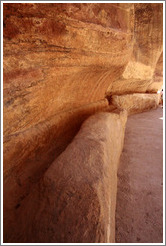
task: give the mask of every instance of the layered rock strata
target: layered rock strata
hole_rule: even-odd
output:
[[[155,93],[162,87],[162,65],[163,61],[162,44],[162,3],[154,3],[128,4],[122,3],[3,3],[3,33],[4,37],[3,48],[3,70],[4,74],[3,93],[3,101],[4,179],[4,228],[5,238],[10,238],[9,228],[18,206],[31,191],[32,187],[38,182],[53,161],[62,153],[78,131],[83,121],[95,112],[125,108],[117,102],[117,98],[108,108],[109,98],[136,93]],[[152,107],[147,105],[153,101],[144,99],[141,103],[141,110],[138,104],[135,110],[139,111]],[[132,105],[133,96],[126,96],[121,99],[126,104],[129,99]]]

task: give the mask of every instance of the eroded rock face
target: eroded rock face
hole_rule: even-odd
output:
[[[111,81],[119,77],[130,58],[133,42],[132,37],[133,35],[131,26],[132,24],[133,5],[129,4],[127,9],[108,4],[32,4],[4,4],[4,11],[4,103],[5,107],[4,116],[4,134],[9,135],[28,128],[40,122],[57,113],[75,108],[84,105],[104,99],[105,92]]]
[[[49,243],[88,243],[115,242],[115,211],[117,183],[117,169],[121,152],[123,147],[124,133],[127,115],[124,111],[120,115],[109,113],[100,113],[90,117],[83,125],[71,144],[67,148],[51,165],[46,172],[44,176],[37,185],[33,188],[31,192],[19,205],[15,211],[15,218],[17,218],[17,228],[12,218],[5,237],[5,241],[10,242]]]
[[[17,4],[4,4],[4,59],[3,63],[4,67],[4,156],[5,188],[8,182],[11,184],[11,177],[17,189],[25,189],[25,184],[31,184],[31,180],[35,180],[34,176],[39,176],[41,165],[45,169],[65,148],[77,131],[84,119],[108,105],[108,101],[103,103],[105,92],[111,81],[120,76],[129,60],[132,49],[132,28],[133,5],[101,4],[21,4]],[[8,190],[13,186],[9,185]],[[19,193],[14,190],[13,193]]]
[[[109,101],[104,98],[132,93],[156,92],[162,86],[162,4],[158,3],[153,4],[97,3],[4,3],[4,32],[3,54],[4,84],[3,98],[4,102],[4,147],[4,232],[7,236],[8,229],[18,205],[23,201],[30,192],[33,186],[38,182],[50,165],[65,149],[79,129],[82,122],[88,117],[96,112],[108,110]],[[109,111],[114,110],[116,105],[109,106]],[[146,99],[142,104],[149,103]]]
[[[129,61],[125,69],[120,78],[111,83],[107,91],[107,94],[125,94],[137,92],[139,93],[150,92],[157,92],[157,90],[161,89],[163,81],[162,74],[162,61],[163,53],[162,55],[163,46],[162,42],[163,36],[163,29],[162,25],[163,23],[162,4],[146,4],[139,3],[134,5],[134,21],[133,44],[133,51]],[[158,80],[155,75],[156,71],[158,74],[158,78],[161,77]]]
[[[143,94],[137,93],[135,94],[122,95],[118,96],[116,95],[112,96],[112,104],[117,108],[120,110],[126,110],[128,113],[128,115],[132,114],[139,113],[153,109],[155,109],[158,107],[160,99],[160,94]]]

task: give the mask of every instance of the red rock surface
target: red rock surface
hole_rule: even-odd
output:
[[[34,187],[26,198],[18,204],[15,210],[14,217],[10,217],[11,222],[5,235],[5,241],[15,243],[13,242],[21,243],[25,242],[34,243],[88,243],[115,242],[115,215],[117,182],[117,171],[120,155],[123,147],[124,131],[127,118],[127,114],[123,111],[120,115],[109,113],[100,113],[92,116],[84,122],[79,132],[65,150],[50,166],[38,184]],[[17,217],[17,227],[15,220]]]
[[[4,149],[4,231],[6,236],[16,207],[28,195],[32,188],[39,180],[50,165],[65,149],[79,129],[82,122],[88,117],[96,112],[108,109],[108,99],[113,95],[122,95],[130,93],[156,92],[162,85],[162,4],[158,3],[127,4],[123,3],[4,3],[3,15],[4,19],[3,65],[4,79],[3,98],[4,113],[3,117]],[[115,106],[111,104],[109,111],[114,110]]]

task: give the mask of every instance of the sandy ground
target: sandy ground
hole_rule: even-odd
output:
[[[158,109],[143,113],[130,116],[127,123],[124,146],[119,167],[118,176],[117,210],[116,211],[116,243],[162,243],[163,239],[162,227],[163,223],[162,205],[163,201],[163,166],[163,130],[162,109],[160,106]]]

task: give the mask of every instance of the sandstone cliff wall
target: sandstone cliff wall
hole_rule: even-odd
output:
[[[112,104],[110,98],[126,94],[141,93],[156,93],[162,86],[162,4],[158,3],[126,4],[122,3],[4,3],[3,18],[4,33],[3,52],[4,57],[3,64],[4,79],[3,88],[3,137],[4,143],[3,147],[4,153],[4,212],[5,234],[8,230],[8,226],[17,206],[28,195],[35,183],[39,180],[50,165],[65,149],[79,129],[82,122],[88,117],[98,111],[112,110],[116,108],[123,109],[123,102],[120,108],[117,103]],[[141,109],[137,103],[137,112],[157,106],[155,96],[151,100],[141,100]],[[132,101],[135,94],[129,97],[125,96],[125,100],[131,100],[130,111],[134,112]],[[151,106],[146,105],[151,101]]]
[[[43,172],[50,164],[65,148],[77,132],[81,124],[89,115],[101,110],[107,106],[109,102],[103,102],[106,90],[111,82],[120,76],[129,60],[133,45],[133,5],[101,4],[14,4],[6,4],[4,6],[4,58],[3,62],[4,72],[4,166],[4,185],[7,210],[12,210],[19,201],[14,197],[19,197],[19,200],[27,194],[31,186],[41,177]]]

